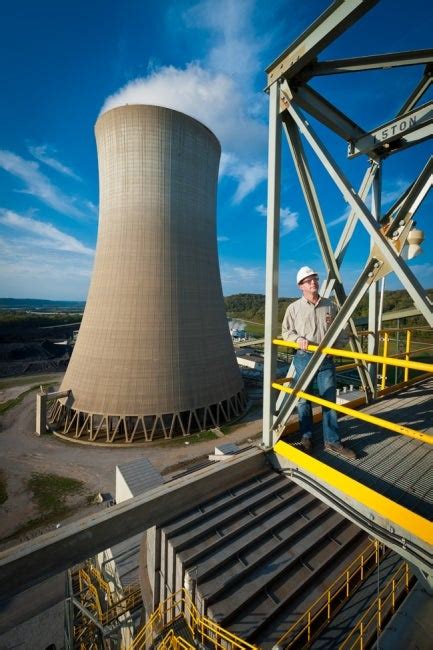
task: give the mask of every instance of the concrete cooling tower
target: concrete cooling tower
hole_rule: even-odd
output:
[[[51,415],[52,425],[57,432],[75,440],[109,443],[130,443],[162,437],[167,438],[213,427],[232,420],[244,411],[246,404],[243,384],[236,360],[226,318],[219,271],[216,237],[215,211],[220,145],[213,133],[195,119],[173,110],[149,105],[130,105],[110,110],[98,118],[95,128],[98,154],[100,193],[99,231],[92,280],[80,330],[60,391],[69,391],[69,397],[58,400]]]

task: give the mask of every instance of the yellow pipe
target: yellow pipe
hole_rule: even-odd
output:
[[[301,391],[295,391],[295,389],[283,386],[281,382],[278,380],[272,383],[272,387],[290,394],[294,393],[297,397],[306,399],[312,402],[335,410],[370,423],[407,436],[429,444],[433,444],[433,436],[430,436],[399,424],[393,423],[361,411],[357,411],[350,408]]]
[[[347,370],[355,368],[362,367],[361,364],[355,363],[350,363],[352,364],[347,364],[336,366],[336,370],[337,372],[340,371]]]
[[[378,391],[378,397],[381,397],[400,391],[402,388],[411,386],[416,384],[430,377],[430,373],[425,373],[418,376],[409,380],[410,381],[404,382],[404,381],[394,385],[389,386],[382,391]]]
[[[387,328],[379,330],[379,333],[388,332],[393,332],[397,331],[402,332],[410,330],[411,331],[428,331],[431,329],[429,325],[425,326],[412,327],[400,328]]]
[[[416,536],[428,544],[433,544],[433,523],[391,500],[339,471],[286,443],[280,440],[275,444],[273,449],[275,453],[289,460],[323,483],[336,488],[346,496],[363,505],[385,519],[392,522]]]
[[[428,364],[419,362],[407,361],[401,361],[393,359],[386,360],[382,356],[337,349],[324,347],[319,350],[325,354],[355,359],[361,359],[372,362],[381,363],[385,361],[390,365],[424,371],[433,373],[433,364]],[[273,344],[285,347],[298,348],[300,347],[297,343],[290,341],[284,341],[280,339],[274,339]],[[313,352],[320,348],[316,345],[308,345],[307,350]]]
[[[433,345],[430,345],[419,348],[413,349],[410,353],[411,357],[421,352],[425,352],[425,351],[433,349]],[[399,353],[391,355],[390,354],[390,358],[397,358],[404,357],[406,356],[406,352],[401,352],[403,353]],[[411,342],[414,343],[414,341]]]

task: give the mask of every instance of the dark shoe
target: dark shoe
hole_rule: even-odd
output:
[[[335,453],[345,458],[353,460],[356,459],[356,453],[351,449],[347,447],[340,443],[326,443],[324,448],[326,452],[327,451]]]
[[[307,436],[303,436],[301,440],[301,448],[304,452],[308,453],[312,453],[312,442],[311,438]]]

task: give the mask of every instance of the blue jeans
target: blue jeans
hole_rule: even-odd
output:
[[[326,357],[319,369],[314,378],[317,384],[317,391],[319,396],[329,401],[336,402],[336,378],[334,362],[331,357]],[[323,433],[324,443],[339,443],[340,439],[337,415],[336,411],[326,407],[322,407],[322,413]],[[313,420],[312,413],[312,403],[304,399],[300,399],[297,406],[301,434],[311,439],[312,435]],[[298,349],[293,358],[295,370],[295,379],[298,380],[311,358],[312,354]],[[305,392],[311,393],[313,381],[310,386],[304,389]]]

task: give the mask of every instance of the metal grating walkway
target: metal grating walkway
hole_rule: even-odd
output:
[[[408,560],[416,565],[429,581],[433,581],[433,445],[418,440],[351,417],[340,418],[341,439],[357,452],[358,459],[351,461],[324,450],[320,423],[316,426],[313,437],[313,452],[310,456],[301,450],[299,433],[288,440],[276,443],[271,461],[294,480]],[[428,436],[433,436],[433,378],[405,389],[404,393],[386,397],[375,403],[363,408],[366,412],[409,427]]]
[[[339,420],[342,439],[357,453],[357,460],[349,461],[324,451],[320,424],[316,426],[314,433],[314,457],[376,491],[424,518],[432,520],[433,510],[433,446],[408,437],[347,416]],[[416,430],[433,436],[433,379],[407,389],[404,394],[384,398],[379,402],[364,408],[366,412],[399,424],[404,424]]]

